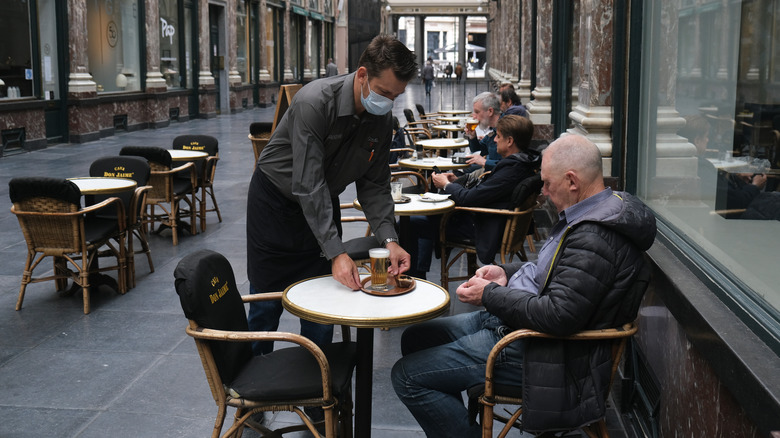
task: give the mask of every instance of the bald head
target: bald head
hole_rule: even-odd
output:
[[[585,137],[577,135],[565,135],[552,143],[543,151],[542,172],[542,178],[544,182],[544,192],[557,207],[561,211],[599,192],[604,190],[603,171],[601,154],[597,146]]]

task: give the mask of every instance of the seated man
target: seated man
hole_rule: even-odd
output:
[[[529,114],[525,106],[522,105],[519,97],[516,93],[513,88],[506,87],[499,93],[500,107],[503,115],[517,115],[525,117],[529,117]]]
[[[467,174],[459,178],[451,173],[432,174],[433,185],[451,195],[451,199],[459,206],[505,208],[509,208],[512,192],[521,181],[534,175],[539,167],[540,158],[537,152],[529,148],[530,142],[533,135],[533,124],[529,119],[518,116],[508,116],[501,119],[496,126],[495,141],[498,152],[502,158],[492,172],[486,173],[479,178],[472,174]],[[477,249],[480,260],[485,264],[492,263],[499,246],[506,219],[466,213],[458,213],[449,219],[447,229],[448,235],[456,235],[471,239],[478,235]],[[438,235],[440,216],[413,216],[410,220],[410,240],[413,244],[406,250],[410,252],[412,269],[407,274],[423,278],[429,269],[435,240]]]
[[[488,92],[482,92],[473,99],[472,107],[473,107],[472,117],[480,122],[475,130],[470,130],[467,125],[464,129],[464,137],[469,139],[469,148],[473,155],[468,159],[467,163],[472,165],[466,172],[472,172],[483,167],[485,171],[492,170],[501,157],[497,152],[494,137],[495,134],[494,129],[500,117],[500,104],[495,94]],[[479,129],[484,130],[485,134],[481,137],[477,134]]]
[[[580,135],[567,135],[554,142],[543,152],[541,175],[544,182],[543,193],[556,205],[560,218],[540,252],[537,262],[483,266],[469,281],[458,287],[457,294],[462,302],[485,307],[485,310],[438,319],[409,327],[402,336],[402,357],[393,367],[392,380],[396,393],[418,421],[428,437],[480,437],[480,426],[470,423],[460,392],[485,381],[486,358],[493,346],[509,331],[526,328],[561,336],[587,329],[610,328],[634,321],[644,287],[635,286],[635,280],[644,267],[643,252],[653,244],[656,231],[654,214],[641,202],[628,193],[614,192],[603,185],[601,153],[594,144]],[[534,344],[518,342],[507,348],[495,368],[494,383],[520,385],[526,380],[529,390],[545,385],[544,392],[534,394],[533,402],[560,407],[557,412],[545,411],[545,418],[551,420],[550,430],[573,423],[583,424],[604,416],[603,398],[605,389],[598,381],[608,379],[610,371],[593,367],[609,360],[609,351],[564,341],[548,341],[543,351]],[[544,382],[534,381],[524,373],[539,362],[562,365],[556,368],[569,377],[543,375]],[[528,396],[524,422],[535,414]],[[565,394],[561,400],[549,400],[550,394]]]

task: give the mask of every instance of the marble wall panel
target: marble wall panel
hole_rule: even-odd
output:
[[[25,129],[25,138],[26,142],[42,139],[46,140],[45,121],[43,109],[29,109],[27,110],[18,110],[10,112],[0,112],[0,130],[23,128]]]

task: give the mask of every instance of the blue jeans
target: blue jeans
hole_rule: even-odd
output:
[[[500,319],[484,310],[430,321],[409,327],[403,333],[401,345],[403,357],[393,366],[391,378],[396,393],[418,422],[428,437],[481,437],[481,427],[477,424],[469,424],[468,413],[461,394],[466,389],[484,382],[487,357],[491,349],[503,337],[496,331],[502,324]],[[522,381],[522,365],[523,349],[521,343],[515,343],[501,353],[495,369],[495,381],[506,384],[520,385]]]
[[[430,80],[426,79],[425,82],[425,90],[426,94],[430,94],[431,90],[433,86],[433,81],[431,78]]]
[[[281,301],[276,300],[274,301],[268,301],[254,302],[250,303],[250,308],[248,318],[250,331],[277,331],[283,308]],[[311,340],[316,344],[321,347],[332,343],[333,331],[333,326],[320,324],[301,319],[300,322],[300,334],[305,337]],[[252,347],[254,355],[260,355],[267,354],[273,351],[273,342],[254,342]],[[259,293],[250,283],[250,294],[254,294]]]

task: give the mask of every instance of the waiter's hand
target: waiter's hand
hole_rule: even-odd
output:
[[[397,242],[390,242],[386,248],[390,250],[390,266],[387,272],[391,275],[398,275],[410,269],[410,256]]]
[[[357,267],[353,260],[345,252],[332,259],[332,275],[338,282],[353,290],[359,290],[361,287]]]

